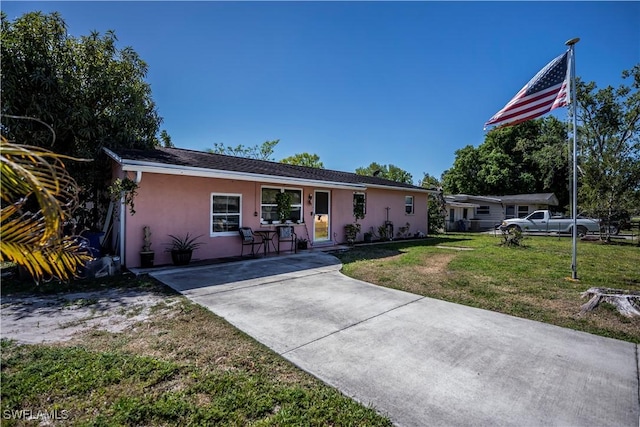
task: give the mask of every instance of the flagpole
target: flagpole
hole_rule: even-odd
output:
[[[572,161],[573,174],[572,185],[572,215],[573,219],[572,234],[572,279],[577,281],[577,192],[577,138],[576,99],[577,97],[575,79],[575,58],[574,45],[581,40],[578,38],[572,38],[564,44],[569,46],[570,54],[570,80],[571,87],[570,92],[571,96],[573,132]]]

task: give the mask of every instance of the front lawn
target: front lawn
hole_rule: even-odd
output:
[[[512,247],[500,246],[501,238],[490,234],[453,233],[430,239],[361,246],[337,255],[344,264],[343,271],[346,275],[376,284],[436,298],[623,340],[640,343],[640,318],[629,319],[620,315],[611,305],[603,304],[594,311],[580,315],[580,306],[588,301],[580,297],[580,293],[591,287],[605,287],[640,291],[640,247],[630,241],[607,244],[579,241],[577,248],[578,282],[568,280],[571,276],[572,242],[568,237],[526,237],[523,241],[524,247]]]
[[[89,330],[68,342],[46,345],[21,345],[2,339],[1,382],[1,425],[76,425],[99,426],[179,425],[270,426],[309,425],[390,426],[391,422],[371,409],[357,403],[299,369],[209,311],[149,279],[121,276],[64,286],[65,291],[110,289],[115,286],[155,293],[166,298],[152,308],[149,318],[120,333],[113,333],[102,330]],[[59,284],[39,287],[36,293],[40,298],[56,290]],[[99,308],[99,300],[87,301]]]

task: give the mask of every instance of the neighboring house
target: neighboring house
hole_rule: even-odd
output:
[[[524,217],[537,209],[548,209],[559,204],[554,193],[538,193],[536,194],[529,194],[494,196],[455,195],[445,196],[446,206],[448,216],[445,221],[447,231],[458,231],[462,229],[475,231],[492,229],[503,220],[516,217]]]
[[[193,255],[200,260],[240,255],[241,241],[238,230],[243,225],[254,229],[275,228],[270,222],[276,219],[275,193],[286,192],[292,195],[291,215],[298,238],[308,239],[313,246],[330,245],[346,242],[344,226],[354,222],[354,207],[357,202],[364,206],[366,217],[358,222],[363,226],[359,238],[373,227],[376,231],[386,220],[394,224],[395,231],[409,223],[411,234],[427,231],[427,199],[432,190],[371,176],[363,176],[351,173],[174,148],[159,148],[151,150],[118,149],[105,151],[113,161],[113,179],[127,177],[137,182],[139,187],[134,201],[136,213],[132,216],[127,209],[122,209],[114,225],[114,241],[118,241],[119,252],[126,266],[135,267],[140,265],[139,253],[143,242],[143,226],[149,226],[156,265],[170,263],[170,254],[164,252],[170,235],[202,235],[200,241],[204,243]]]

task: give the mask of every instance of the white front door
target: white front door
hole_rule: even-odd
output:
[[[313,242],[322,242],[330,240],[329,211],[330,205],[330,192],[326,191],[316,190],[314,200],[315,201],[313,223]]]

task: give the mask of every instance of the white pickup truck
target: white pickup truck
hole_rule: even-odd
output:
[[[513,230],[529,232],[545,232],[572,233],[573,223],[573,218],[567,218],[562,215],[553,215],[549,210],[537,210],[530,214],[524,218],[517,218],[504,220],[501,224],[499,228],[506,231]],[[596,219],[578,217],[576,230],[579,236],[583,236],[590,232],[600,232],[600,220]]]

